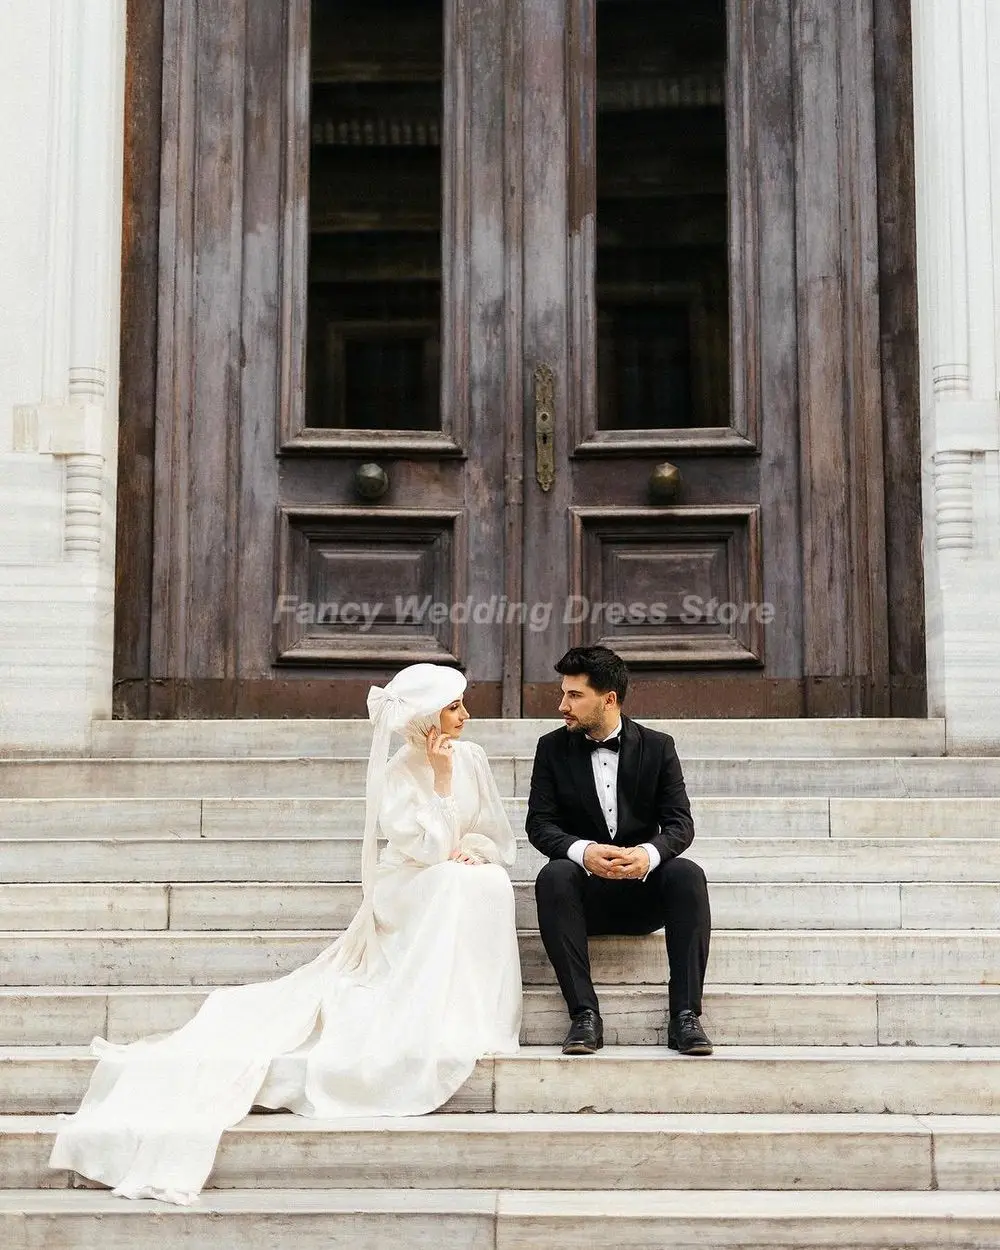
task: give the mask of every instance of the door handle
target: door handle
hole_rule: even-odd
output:
[[[390,484],[388,474],[381,466],[373,462],[368,462],[359,466],[355,473],[354,480],[354,488],[356,493],[361,499],[376,500],[382,497],[388,490]]]
[[[534,368],[535,431],[536,449],[536,480],[543,491],[550,490],[555,480],[554,425],[555,376],[550,366],[543,364]]]
[[[682,483],[679,468],[668,462],[664,462],[655,466],[650,475],[649,484],[649,495],[654,502],[660,504],[668,504],[674,501],[680,492]]]

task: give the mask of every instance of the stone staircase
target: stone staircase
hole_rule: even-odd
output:
[[[76,1108],[93,1065],[87,1047],[96,1033],[119,1041],[182,1024],[212,985],[252,981],[290,970],[326,946],[355,909],[367,726],[352,721],[96,723],[88,758],[0,760],[0,1245],[14,1250],[346,1248],[425,1246],[530,1250],[603,1243],[626,1250],[795,1247],[799,1250],[965,1250],[1000,1246],[1000,797],[1000,759],[949,757],[941,721],[678,722],[673,726],[699,830],[691,852],[710,876],[715,927],[704,1023],[718,1045],[712,1060],[683,1059],[662,1047],[665,1003],[663,937],[595,940],[592,944],[609,1046],[592,1060],[560,1056],[565,1012],[537,936],[531,882],[541,860],[525,842],[514,872],[525,987],[524,1047],[519,1057],[485,1061],[442,1113],[413,1120],[309,1121],[281,1114],[253,1116],[226,1136],[204,1198],[190,1209],[123,1202],[45,1167],[59,1113]],[[549,722],[472,722],[468,734],[488,748],[515,827],[522,826],[533,743]]]

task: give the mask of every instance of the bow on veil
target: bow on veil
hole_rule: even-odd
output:
[[[418,663],[403,669],[384,687],[371,686],[367,699],[368,714],[373,727],[365,784],[365,819],[361,855],[362,905],[343,939],[345,962],[358,962],[365,957],[365,946],[377,941],[374,922],[374,888],[378,859],[378,821],[384,795],[390,745],[393,733],[403,733],[411,720],[435,716],[445,707],[463,695],[467,684],[466,677],[455,668],[427,663]]]

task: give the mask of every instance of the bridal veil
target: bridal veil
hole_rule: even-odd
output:
[[[516,1048],[522,1002],[511,885],[503,866],[514,862],[514,838],[484,753],[473,744],[455,743],[453,798],[442,802],[435,794],[423,749],[424,728],[465,691],[465,677],[454,668],[421,663],[408,667],[367,697],[373,736],[366,771],[366,805],[361,857],[362,902],[348,929],[313,961],[272,981],[213,990],[191,1021],[171,1034],[120,1046],[95,1038],[97,1065],[79,1111],[60,1129],[49,1166],[71,1170],[113,1187],[116,1194],[190,1204],[209,1178],[222,1133],[242,1121],[256,1101],[310,1115],[415,1114],[431,1110],[456,1092],[483,1053],[509,1053]],[[484,866],[459,866],[447,858],[462,839]],[[391,736],[409,730],[410,743],[389,759]],[[380,815],[388,853],[379,856]],[[409,1020],[410,1035],[394,1027],[401,1015]]]

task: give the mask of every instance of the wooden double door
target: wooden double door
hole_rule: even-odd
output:
[[[569,645],[603,641],[630,661],[636,714],[713,716],[923,714],[924,692],[908,18],[897,0],[367,0],[162,0],[162,9],[134,0],[130,40],[115,712],[119,716],[359,715],[369,683],[416,659],[458,663],[468,673],[473,714],[546,715],[555,709],[555,662]]]

